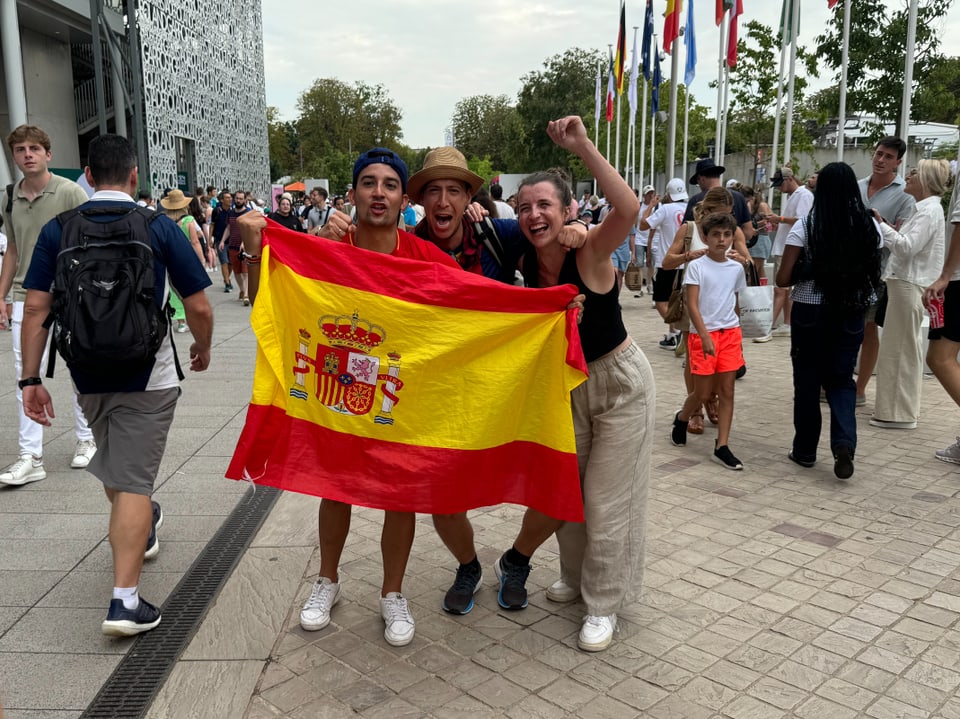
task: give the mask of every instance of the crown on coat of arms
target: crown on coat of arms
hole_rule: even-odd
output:
[[[381,327],[359,318],[357,310],[351,316],[341,315],[337,316],[327,315],[320,318],[318,323],[321,330],[332,346],[352,349],[366,353],[378,346],[385,340],[386,331]]]
[[[308,330],[304,328],[299,328],[299,336],[301,340],[307,341],[311,338],[311,334]]]

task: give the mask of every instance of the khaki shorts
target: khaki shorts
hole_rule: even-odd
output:
[[[105,487],[115,491],[151,496],[164,452],[168,434],[181,390],[176,387],[162,390],[78,395],[78,400],[97,444],[97,451],[86,469],[103,482]]]

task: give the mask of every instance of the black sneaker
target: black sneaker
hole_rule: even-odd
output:
[[[735,377],[737,380],[741,379],[745,376],[747,372],[747,368],[745,364],[743,364],[737,369]]]
[[[687,433],[688,420],[687,422],[679,420],[679,410],[675,416],[671,436],[672,445],[682,447],[686,445]]]
[[[140,597],[138,608],[131,610],[125,609],[122,599],[112,599],[110,605],[107,618],[103,622],[101,628],[103,634],[111,636],[131,636],[148,631],[156,627],[161,622],[161,614],[159,609]]]
[[[853,454],[853,450],[847,446],[839,446],[834,454],[835,458],[834,471],[836,477],[845,480],[851,477],[854,473]]]
[[[157,530],[162,526],[163,520],[163,514],[160,505],[156,502],[152,500],[152,522],[151,531],[149,535],[146,549],[144,555],[144,559],[151,559],[158,555],[159,549],[159,542],[157,536]]]
[[[442,608],[449,613],[463,615],[469,613],[474,606],[474,595],[480,588],[482,584],[482,571],[478,564],[466,564],[458,567],[454,583],[446,593],[442,603]]]
[[[742,462],[734,456],[727,445],[716,447],[713,456],[714,460],[731,470],[742,470],[743,466]]]
[[[806,460],[799,458],[791,451],[788,454],[788,458],[795,463],[805,468],[811,468],[815,466],[816,462],[815,460]]]
[[[495,572],[500,582],[500,589],[498,593],[498,603],[502,608],[510,610],[519,610],[528,606],[527,592],[525,587],[525,583],[530,573],[530,565],[520,566],[509,564],[504,554],[495,564]]]
[[[659,342],[659,348],[670,351],[675,351],[678,343],[678,335],[668,334],[664,336],[664,339]]]

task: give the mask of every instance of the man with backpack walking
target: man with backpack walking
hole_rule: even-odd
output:
[[[171,287],[181,295],[188,324],[195,340],[190,348],[190,370],[204,371],[209,363],[213,322],[212,311],[204,291],[212,282],[176,224],[163,214],[138,208],[132,197],[138,183],[137,159],[130,141],[117,135],[103,135],[91,141],[85,176],[97,193],[78,209],[60,214],[42,228],[23,286],[27,290],[22,331],[24,411],[31,420],[48,427],[55,410],[40,377],[41,359],[48,335],[48,317],[53,319],[53,344],[65,360],[99,449],[87,468],[102,482],[111,507],[109,537],[113,556],[114,590],[102,631],[108,635],[129,636],[153,629],[161,620],[159,610],[137,594],[143,559],[155,556],[159,547],[156,532],[162,522],[162,510],[151,497],[180,391],[181,372],[172,339],[168,310]]]
[[[0,300],[4,298],[13,290],[13,314],[8,318],[5,303],[0,302],[0,330],[11,325],[14,362],[17,380],[22,377],[21,328],[26,291],[23,284],[41,228],[59,213],[76,207],[88,199],[83,189],[74,182],[52,174],[47,167],[52,158],[50,137],[41,127],[22,125],[13,130],[6,139],[15,163],[24,176],[19,182],[9,185],[0,196],[0,210],[8,238],[8,245],[0,277]],[[0,485],[17,486],[46,479],[46,472],[43,462],[43,428],[26,417],[23,410],[22,393],[18,388],[19,444],[18,459],[0,472]],[[96,445],[83,413],[75,398],[74,409],[77,444],[71,464],[72,468],[85,468],[96,451]],[[44,351],[41,364],[46,365],[47,355]]]

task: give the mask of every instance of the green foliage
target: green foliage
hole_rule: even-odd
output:
[[[903,3],[901,9],[891,13],[885,0],[857,0],[851,4],[849,55],[847,66],[847,106],[876,114],[881,121],[898,123],[901,115],[908,18],[907,2]],[[940,60],[939,48],[942,19],[954,0],[919,0],[914,73],[915,84],[922,88],[924,84],[916,81],[927,77]],[[822,63],[835,70],[839,82],[842,53],[842,31],[843,19],[842,4],[837,4],[825,33],[817,37],[816,53]],[[920,119],[922,111],[929,111],[932,98],[911,106],[911,118]],[[837,103],[831,114],[836,116],[840,107]]]
[[[926,121],[950,124],[960,124],[960,57],[946,57],[939,56],[930,59],[926,65],[924,74],[919,79],[912,102],[912,116]]]
[[[511,167],[516,139],[520,129],[517,111],[507,96],[476,95],[462,99],[456,105],[452,120],[452,124],[455,146],[468,157],[489,157],[495,167]]]
[[[581,115],[588,129],[593,127],[595,81],[598,63],[607,61],[599,51],[571,48],[561,55],[556,55],[546,60],[542,70],[530,72],[523,77],[516,109],[519,127],[512,171],[527,172],[550,167],[559,167],[571,170],[571,158],[569,153],[555,145],[546,134],[547,123],[560,117],[575,114]]]

